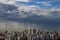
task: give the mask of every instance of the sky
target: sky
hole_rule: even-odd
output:
[[[20,29],[19,30],[24,29],[28,28],[26,29],[31,28],[38,28],[36,29],[40,28],[39,29],[47,31],[48,30],[50,31],[54,30],[52,31],[57,30],[59,31],[60,29],[60,0],[0,0],[0,29],[3,30],[4,29],[5,30],[12,30],[12,29],[16,30]],[[8,28],[9,29],[7,29],[7,28]]]

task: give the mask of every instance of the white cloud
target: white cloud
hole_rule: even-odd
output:
[[[50,2],[37,2],[35,3],[41,4],[45,6],[52,6],[52,5],[48,3]]]
[[[15,0],[17,1],[28,2],[30,1],[28,0]]]
[[[30,1],[28,0],[0,0],[1,3],[10,4],[15,4],[16,2],[17,1],[28,2]]]
[[[60,11],[60,9],[50,8],[52,9],[45,9],[35,5],[29,5],[31,6],[27,5],[22,5],[22,4],[18,6],[18,8],[19,12],[18,14],[15,9],[14,8],[15,11],[7,11],[7,12],[12,14],[12,13],[17,13],[17,14],[20,15],[18,16],[23,18],[26,17],[33,15],[35,15],[42,16],[40,15],[47,16],[52,16],[52,14],[50,14],[51,12],[56,11]],[[44,3],[46,2],[41,2]]]
[[[60,9],[51,8],[51,9],[44,9],[38,6],[33,6],[32,4],[31,6],[22,5],[22,6],[20,5],[18,8],[20,12],[21,15],[21,11],[27,12],[27,14],[24,13],[22,14],[23,15],[23,17],[27,17],[31,15],[34,15],[35,14],[35,15],[38,15],[38,16],[43,15],[43,16],[54,16],[51,12],[57,11],[58,12],[60,11]],[[25,16],[24,16],[25,15]]]
[[[4,2],[3,3],[8,1],[6,0],[0,0],[0,2]]]
[[[44,3],[43,4],[48,2],[36,2],[40,4],[40,3]]]
[[[15,1],[11,0],[0,0],[1,3],[8,4],[15,4]]]
[[[10,1],[6,2],[6,4],[15,4],[15,2],[13,1]]]
[[[20,13],[19,13],[21,17],[27,17],[31,15],[38,15],[38,16],[43,15],[45,16],[48,15],[47,9],[43,9],[38,6],[36,6],[35,5],[33,6],[32,4],[31,6],[22,5],[22,6],[20,5],[18,8]],[[24,11],[22,12],[22,11]],[[24,12],[24,13],[23,13]],[[26,13],[26,14],[25,14]]]

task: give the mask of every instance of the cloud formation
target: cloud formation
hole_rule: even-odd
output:
[[[33,5],[26,5],[26,4],[16,4],[17,1],[21,1],[21,0],[10,0],[10,4],[8,0],[5,0],[5,1],[4,0],[0,0],[1,3],[0,3],[0,20],[8,20],[8,21],[18,22],[16,23],[18,25],[19,23],[27,23],[26,25],[28,24],[29,26],[30,24],[28,24],[28,23],[32,23],[32,26],[33,26],[33,24],[36,24],[34,25],[35,26],[37,27],[38,24],[38,27],[39,27],[43,29],[43,28],[46,28],[48,29],[51,28],[53,30],[53,28],[55,29],[56,28],[59,30],[58,28],[59,28],[60,25],[60,8],[57,9],[57,8],[54,7],[48,8],[48,9],[42,8],[43,6],[41,7],[40,6],[37,6],[38,4],[37,5],[34,5],[34,4]],[[45,3],[47,4],[50,4],[50,3],[46,3],[46,2],[40,2],[40,3],[45,5]],[[8,24],[8,26],[10,25],[11,26],[11,25],[14,26],[14,23],[13,23],[12,24],[10,23]],[[28,0],[23,0],[23,2],[26,2],[29,3]],[[0,24],[2,25],[2,24],[5,25],[5,23]],[[11,2],[14,2],[11,4]],[[51,26],[53,26],[52,28]],[[42,26],[42,27],[39,26]],[[55,0],[54,0],[55,1]],[[6,3],[5,2],[6,2]],[[8,2],[8,3],[7,2]],[[15,3],[15,4],[14,4]],[[14,4],[14,5],[13,4]],[[16,26],[16,25],[15,25]],[[25,26],[25,25],[24,25]]]
[[[28,0],[0,0],[0,2],[9,4],[13,4],[17,2],[16,1],[28,2],[30,1]]]
[[[33,22],[34,21],[34,22],[37,22],[38,21],[39,22],[41,20],[42,21],[42,20],[44,21],[43,19],[45,19],[48,20],[51,19],[52,20],[52,19],[56,19],[56,18],[58,19],[60,17],[60,12],[59,12],[59,9],[54,10],[50,9],[48,10],[48,9],[43,9],[35,6],[24,6],[24,5],[22,5],[18,7],[12,5],[0,4],[0,6],[1,8],[0,9],[1,13],[0,13],[0,18],[8,19],[8,20],[16,20],[16,21],[19,21],[20,20],[22,21],[23,20],[24,21],[25,20],[29,21],[29,20]],[[27,10],[29,10],[27,11]],[[5,14],[3,15],[3,14]],[[4,12],[3,12],[4,11]],[[34,18],[35,18],[35,19]],[[34,21],[35,20],[35,21]],[[46,22],[46,21],[45,22]]]

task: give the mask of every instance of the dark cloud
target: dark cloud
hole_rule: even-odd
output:
[[[15,21],[15,22],[18,22],[21,23],[22,21],[23,23],[34,23],[34,24],[40,25],[39,28],[40,26],[43,26],[43,28],[50,28],[51,27],[53,31],[53,28],[57,28],[58,29],[60,25],[60,18],[59,18],[60,16],[59,15],[60,15],[60,12],[57,11],[54,11],[49,13],[50,14],[54,16],[43,16],[43,15],[40,15],[40,16],[39,15],[33,14],[29,16],[28,17],[22,18],[22,17],[21,18],[19,13],[18,7],[15,6],[13,5],[8,5],[8,4],[0,4],[0,20],[9,20],[9,21]],[[24,12],[22,11],[22,13],[26,13],[24,15],[28,15],[33,12]],[[53,27],[51,27],[52,25]],[[57,17],[57,16],[59,16]],[[29,14],[28,13],[29,13]],[[41,24],[41,25],[40,24]],[[48,26],[48,27],[47,27]]]
[[[60,16],[60,11],[54,11],[49,14],[52,14],[54,16]]]
[[[19,13],[17,7],[13,5],[5,4],[0,4],[0,19],[1,17],[4,18],[13,18],[19,15],[16,13]]]
[[[55,23],[59,23],[60,24],[60,21],[59,20],[60,20],[60,18],[59,17],[58,18],[57,17],[55,18],[55,17],[53,17],[53,16],[58,16],[60,14],[60,12],[57,11],[50,12],[51,15],[53,15],[52,17],[49,17],[49,16],[42,16],[42,15],[38,16],[39,15],[33,14],[30,16],[23,18],[20,17],[19,11],[18,8],[15,6],[14,5],[0,4],[1,7],[3,7],[0,9],[0,18],[3,18],[8,20],[11,20],[12,21],[13,20],[14,21],[14,20],[16,21],[19,22],[20,20],[24,22],[32,22],[32,23],[45,23],[46,24],[47,23],[47,24],[55,24]],[[24,15],[29,15],[31,12],[30,13],[29,12],[24,12],[24,11],[22,13],[24,13]],[[7,12],[10,11],[10,13]],[[14,11],[14,12],[13,12]],[[28,13],[29,13],[29,14]]]

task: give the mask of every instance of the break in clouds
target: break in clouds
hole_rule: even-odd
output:
[[[3,30],[7,30],[5,29],[10,30],[14,30],[12,29],[16,30],[20,30],[24,29],[28,28],[26,29],[31,28],[38,28],[36,29],[40,28],[39,29],[47,31],[47,30],[50,31],[51,30],[52,32],[53,28],[55,30],[59,30],[60,28],[60,9],[44,9],[37,6],[33,6],[23,5],[22,4],[18,5],[8,4],[0,3],[0,29]]]

